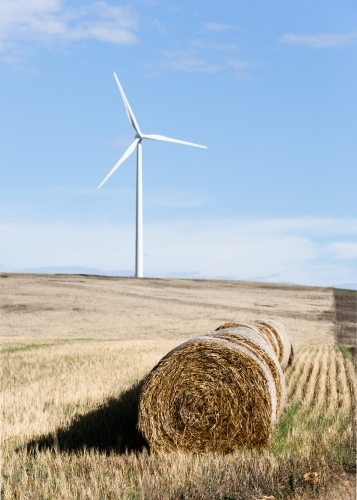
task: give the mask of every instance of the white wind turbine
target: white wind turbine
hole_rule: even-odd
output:
[[[112,169],[97,188],[99,189],[119,167],[133,152],[136,147],[137,149],[137,175],[136,198],[136,250],[135,273],[135,277],[143,277],[143,215],[142,192],[142,139],[148,139],[160,141],[177,143],[206,149],[208,147],[155,134],[146,135],[141,132],[135,117],[123,90],[115,71],[114,76],[120,91],[127,113],[130,122],[136,132],[135,139]]]

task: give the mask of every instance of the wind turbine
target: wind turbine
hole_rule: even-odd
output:
[[[136,195],[136,249],[135,272],[135,277],[143,277],[143,215],[142,192],[142,145],[141,143],[143,139],[149,139],[159,141],[170,142],[192,146],[206,149],[207,147],[193,143],[171,138],[165,136],[154,134],[143,134],[141,131],[118,78],[115,72],[113,73],[123,100],[129,121],[135,130],[136,132],[135,139],[98,187],[98,190],[129,156],[137,149],[137,172]]]

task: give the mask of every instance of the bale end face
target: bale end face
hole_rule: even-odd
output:
[[[247,348],[218,338],[200,337],[184,343],[168,353],[149,374],[144,384],[139,403],[139,428],[154,451],[170,451],[177,450],[198,452],[213,451],[226,453],[242,447],[251,448],[266,446],[269,442],[276,417],[276,388],[270,372],[262,361]]]

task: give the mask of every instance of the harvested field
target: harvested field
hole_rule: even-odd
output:
[[[334,289],[334,294],[336,313],[336,333],[337,343],[343,345],[356,347],[357,329],[357,291],[352,290]]]
[[[335,320],[340,307],[332,289],[255,283],[183,280],[166,280],[69,276],[40,276],[2,274],[0,278],[1,295],[2,359],[2,498],[7,500],[38,499],[148,499],[152,500],[257,499],[272,495],[277,499],[288,498],[355,499],[355,422],[354,418],[356,378],[350,350],[335,346]],[[288,396],[285,409],[274,431],[270,447],[260,452],[237,451],[231,454],[150,454],[147,443],[137,431],[138,403],[143,378],[165,354],[186,339],[210,333],[220,324],[267,317],[285,323],[291,331],[296,345],[295,361],[285,372]]]
[[[283,322],[291,331],[296,344],[331,345],[335,344],[335,310],[333,290],[326,288],[229,281],[151,279],[118,278],[72,275],[32,275],[0,274],[2,332],[3,336],[46,338],[93,338],[130,340],[135,339],[165,339],[184,340],[212,332],[217,326],[227,322],[234,323],[248,321],[254,318],[268,318]]]
[[[288,399],[285,410],[276,428],[269,448],[258,453],[241,451],[226,455],[207,453],[199,455],[183,454],[149,455],[144,439],[136,432],[138,398],[141,379],[162,356],[176,344],[172,341],[137,341],[4,339],[3,344],[3,483],[2,498],[7,500],[56,498],[127,499],[194,499],[215,498],[249,499],[272,495],[278,498],[354,498],[355,428],[354,415],[356,382],[353,364],[336,346],[298,346],[294,363],[286,372]],[[317,484],[302,479],[306,472],[317,472]],[[127,455],[126,450],[136,452]]]

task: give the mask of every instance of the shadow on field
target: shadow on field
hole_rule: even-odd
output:
[[[55,433],[44,435],[27,443],[26,448],[28,452],[33,453],[44,450],[49,449],[55,452],[80,452],[86,450],[97,450],[108,454],[114,452],[120,454],[128,452],[140,452],[145,448],[149,450],[148,444],[137,428],[138,418],[138,401],[143,382],[142,380],[124,392],[117,399],[111,398],[102,405],[86,414],[75,416],[68,426],[57,429]]]

